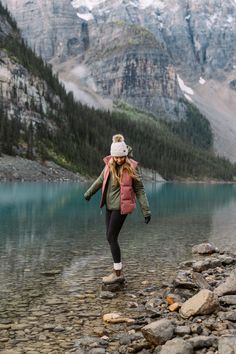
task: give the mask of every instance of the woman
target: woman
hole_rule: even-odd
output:
[[[102,187],[102,195],[100,207],[106,206],[106,229],[107,239],[110,245],[112,255],[114,263],[114,267],[113,271],[110,275],[103,277],[103,283],[108,284],[124,281],[124,275],[122,271],[121,253],[118,241],[119,233],[128,214],[132,213],[136,205],[136,195],[145,219],[145,223],[149,222],[151,218],[151,214],[148,201],[145,193],[144,188],[139,171],[137,168],[138,163],[134,160],[128,157],[129,152],[129,148],[124,141],[124,137],[120,134],[118,134],[113,137],[113,143],[111,144],[110,155],[104,158],[105,167],[100,175],[84,195],[85,199],[88,200]]]

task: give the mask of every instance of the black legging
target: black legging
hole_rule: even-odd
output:
[[[116,263],[120,263],[121,261],[121,254],[119,245],[118,240],[118,236],[124,222],[127,216],[127,214],[122,215],[121,213],[120,215],[120,210],[106,210],[106,228],[107,234],[106,232],[108,242],[109,242],[112,255],[115,264]]]

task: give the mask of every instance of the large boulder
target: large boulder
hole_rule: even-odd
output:
[[[174,326],[171,321],[170,321],[166,319],[162,319],[151,323],[147,325],[142,328],[142,332],[147,341],[148,341],[155,345],[161,345],[165,343],[173,337],[174,333]]]
[[[212,291],[205,289],[203,289],[184,303],[183,304],[181,308],[180,313],[183,318],[188,318],[195,315],[205,315],[210,314],[217,310],[219,307],[219,303],[218,298]]]
[[[171,340],[166,342],[166,343],[161,349],[160,354],[193,354],[193,348],[191,344],[180,338],[175,338]]]
[[[233,270],[230,275],[226,280],[226,281],[218,286],[214,291],[214,292],[217,296],[230,295],[236,295],[236,270]]]

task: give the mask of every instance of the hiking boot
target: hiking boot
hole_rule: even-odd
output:
[[[124,282],[125,279],[124,276],[123,272],[120,272],[119,270],[120,275],[119,276],[117,275],[115,270],[113,270],[113,272],[109,275],[102,278],[103,283],[106,284],[112,284],[117,282],[119,283]]]

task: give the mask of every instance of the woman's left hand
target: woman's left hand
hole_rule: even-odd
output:
[[[149,223],[151,219],[151,215],[150,215],[146,217],[145,218],[145,223],[148,224]]]

